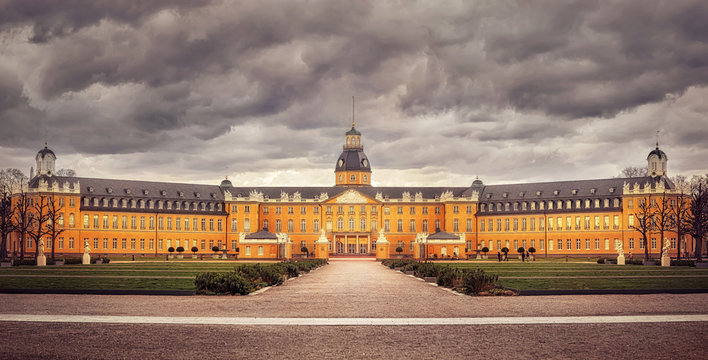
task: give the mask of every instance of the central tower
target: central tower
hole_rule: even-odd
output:
[[[352,121],[352,128],[345,133],[346,137],[342,152],[337,161],[335,171],[336,186],[371,186],[371,169],[369,161],[363,151],[363,145],[361,145],[361,133],[355,129],[355,123]]]

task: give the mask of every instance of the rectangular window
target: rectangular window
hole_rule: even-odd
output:
[[[263,246],[258,246],[258,256],[263,256],[264,252],[263,250]]]
[[[634,240],[635,239],[631,238],[629,240],[629,247],[630,251],[632,249],[634,249]]]
[[[656,238],[651,238],[651,247],[652,249],[656,249],[657,247],[657,243]]]
[[[137,229],[137,217],[135,216],[131,216],[131,229]]]
[[[540,250],[544,250],[545,245],[545,241],[543,240],[539,240],[539,248]]]
[[[142,215],[140,218],[140,229],[143,230],[146,228],[145,219],[144,215],[143,217]]]
[[[131,239],[131,244],[130,246],[131,250],[135,250],[136,248],[136,239],[132,238]]]
[[[455,232],[459,232],[459,221],[458,219],[454,219],[453,222],[453,231]]]
[[[415,220],[410,220],[409,228],[409,232],[416,232]]]
[[[150,239],[149,242],[149,248],[150,250],[154,250],[154,239]]]
[[[109,227],[109,219],[107,215],[103,215],[103,227],[104,229],[108,229]]]
[[[244,219],[244,232],[250,232],[250,219]]]
[[[127,248],[127,239],[125,238],[123,238],[121,244],[121,246],[122,250],[126,250]]]
[[[68,244],[70,249],[74,249],[74,239],[75,238],[71,237],[69,239],[69,244]]]
[[[402,220],[399,219],[397,222],[397,231],[399,232],[403,232],[403,229]]]
[[[480,221],[480,232],[484,232],[485,230],[485,221],[481,220],[483,221]],[[427,232],[427,230],[424,230],[424,232]]]
[[[596,238],[594,241],[595,245],[595,249],[598,250],[600,249],[600,246],[599,239]]]
[[[590,250],[590,239],[585,239],[585,250]]]
[[[409,209],[409,214],[411,215],[415,215],[415,207],[412,207],[412,205]]]
[[[198,231],[199,227],[199,220],[197,218],[193,218],[193,227],[192,227],[194,231]],[[202,230],[203,231],[205,231],[205,227],[203,225]]]
[[[603,218],[603,228],[605,229],[609,229],[609,216],[605,215]]]
[[[164,230],[164,218],[160,217],[159,219],[158,217],[158,230]]]
[[[250,213],[250,207],[249,205],[245,205],[244,208],[244,213]]]
[[[150,217],[149,220],[149,228],[150,230],[154,230],[155,228],[155,219],[154,217]]]
[[[245,251],[245,255],[247,256],[251,256],[251,248],[250,246],[246,246]]]
[[[599,216],[595,216],[594,219],[594,229],[599,229],[600,227],[600,218]]]
[[[145,248],[145,239],[140,239],[140,250],[144,250]]]
[[[98,238],[94,238],[93,241],[93,249],[98,249],[99,247],[99,240]]]
[[[580,239],[576,239],[576,250],[581,250],[581,241]]]
[[[302,219],[300,222],[300,232],[306,232],[306,220]]]
[[[605,238],[604,240],[605,244],[605,250],[610,250],[610,246],[609,239]]]
[[[521,230],[524,231],[528,230],[527,229],[527,222],[526,218],[522,218]]]
[[[422,207],[422,214],[427,215],[428,213],[428,207]]]
[[[108,249],[108,238],[103,238],[103,249]]]
[[[561,239],[558,239],[557,242],[557,248],[558,250],[562,250],[563,248],[563,243]]]
[[[167,230],[172,230],[172,219],[171,217],[167,217]]]
[[[535,231],[535,218],[531,218],[530,221],[530,231]]]
[[[98,215],[94,215],[93,218],[93,227],[96,229],[100,228],[99,227],[99,217]]]
[[[585,216],[584,219],[584,228],[585,230],[589,230],[590,228],[590,218],[589,216]]]
[[[112,241],[112,248],[114,249],[118,249],[118,240],[117,238],[113,238]]]

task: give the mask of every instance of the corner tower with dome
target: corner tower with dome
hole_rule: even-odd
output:
[[[371,169],[369,161],[363,150],[363,146],[361,143],[361,133],[355,127],[355,123],[353,122],[350,130],[345,133],[346,137],[342,152],[337,161],[335,171],[336,186],[371,186]]]

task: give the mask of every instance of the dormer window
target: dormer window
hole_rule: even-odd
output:
[[[113,192],[112,188],[108,187],[107,189],[106,187],[106,192],[110,194],[114,193]]]
[[[504,198],[507,198],[508,197],[508,193],[504,192],[503,195]]]
[[[557,196],[558,194],[559,196],[560,191],[559,190],[555,190],[554,189],[553,194]]]
[[[491,193],[488,193],[486,196],[487,199],[491,199],[492,195]]]
[[[597,189],[595,188],[591,188],[590,190],[590,194],[595,194]]]
[[[90,186],[86,189],[88,189],[88,192],[92,193],[94,192],[94,188]]]
[[[525,192],[520,192],[519,195],[519,197],[524,197],[525,196]]]
[[[536,194],[537,196],[541,196],[542,194],[542,192],[541,191],[537,191]]]
[[[144,195],[148,195],[149,194],[149,190],[145,189],[144,188],[143,193]]]
[[[161,190],[160,193],[162,196],[166,196],[167,192],[165,190]]]
[[[124,190],[126,194],[131,194],[131,190],[127,188],[125,189]]]
[[[574,189],[571,191],[572,195],[577,195],[578,193],[578,189]]]
[[[216,198],[215,193],[210,193],[210,197],[213,198],[215,198],[215,196]]]
[[[612,187],[610,189],[609,187],[609,192],[612,193],[614,193],[615,189],[616,188]]]
[[[196,198],[200,198],[200,193],[196,192],[195,191],[194,195]]]
[[[184,192],[180,191],[178,193],[179,198],[180,197],[184,197]]]

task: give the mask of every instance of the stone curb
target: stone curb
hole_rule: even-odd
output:
[[[99,289],[0,289],[0,294],[75,294],[98,295],[144,295],[167,296],[193,296],[195,291],[191,290],[131,290],[107,289],[103,290]]]
[[[521,296],[536,296],[559,295],[633,295],[656,294],[689,294],[708,293],[708,289],[578,289],[576,290],[521,290],[519,294]]]

